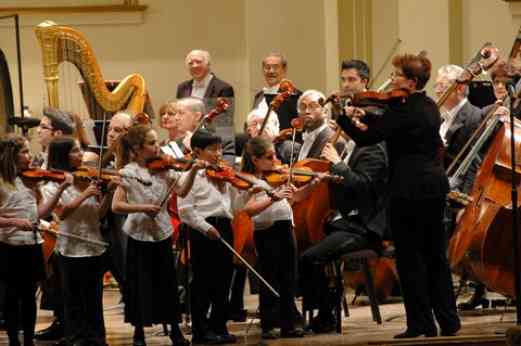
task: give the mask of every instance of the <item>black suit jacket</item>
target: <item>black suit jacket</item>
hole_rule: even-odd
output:
[[[456,115],[445,136],[446,143],[445,154],[445,166],[448,167],[455,157],[460,151],[476,129],[479,127],[483,112],[482,110],[477,107],[473,106],[470,102],[466,102]],[[472,163],[468,170],[461,178],[457,184],[451,187],[467,193],[471,191],[473,183],[481,162],[481,158],[477,157]]]
[[[226,82],[220,79],[214,75],[210,82],[204,96],[205,99],[208,99],[220,97],[227,97],[231,98],[234,97],[234,91],[232,86]],[[192,92],[193,79],[182,82],[178,85],[177,89],[176,98],[178,99],[186,97],[190,97]]]
[[[321,158],[321,154],[324,147],[328,142],[334,135],[335,131],[328,126],[322,130],[315,139],[309,151],[307,158]],[[342,154],[345,148],[346,144],[344,140],[340,137],[334,146],[339,154]]]
[[[291,127],[291,120],[298,116],[297,105],[298,99],[302,93],[298,88],[294,93],[287,98],[280,106],[276,112],[278,115],[281,130]],[[254,97],[253,108],[256,108],[265,96],[263,90],[257,92]],[[266,101],[269,106],[275,95],[266,95]]]
[[[361,130],[357,127],[345,116],[340,117],[337,121],[344,131],[360,146],[373,145],[385,140],[388,154],[390,169],[390,188],[391,196],[401,198],[416,200],[441,197],[449,191],[448,180],[444,170],[441,154],[443,144],[439,134],[439,129],[441,122],[440,114],[436,103],[423,92],[418,92],[410,95],[404,103],[393,105],[383,115],[374,117],[365,117],[368,127],[366,131]]]
[[[378,144],[364,147],[355,146],[348,163],[341,162],[332,166],[331,173],[345,177],[339,185],[333,185],[332,192],[335,204],[350,228],[373,232],[381,240],[387,229],[387,185],[389,164],[384,142]]]

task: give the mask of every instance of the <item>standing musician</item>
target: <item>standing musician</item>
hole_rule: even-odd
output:
[[[353,107],[346,107],[346,116],[339,117],[338,124],[360,146],[373,145],[384,140],[386,141],[390,168],[390,223],[396,249],[397,268],[400,279],[407,319],[407,330],[394,338],[400,338],[437,335],[437,328],[434,321],[433,312],[444,336],[454,335],[460,328],[460,322],[457,314],[450,270],[447,257],[447,237],[443,225],[443,218],[449,185],[439,154],[442,143],[439,133],[441,121],[439,111],[434,101],[421,91],[430,77],[431,63],[426,57],[408,54],[393,57],[392,88],[406,90],[410,95],[401,103],[389,106],[383,115],[367,119],[367,129],[359,128],[357,121],[350,121],[349,117],[364,115],[366,111]]]
[[[180,139],[182,138],[183,134],[178,128],[176,118],[176,102],[170,102],[163,104],[160,108],[159,112],[160,120],[160,127],[168,131],[168,138],[162,146],[161,151],[165,154],[178,158],[183,157],[182,142]]]
[[[102,346],[106,345],[102,303],[103,289],[103,275],[105,271],[104,255],[106,247],[88,243],[72,238],[58,236],[56,245],[62,276],[64,299],[65,338],[67,343],[71,345],[79,343]],[[79,236],[95,241],[103,241],[100,225],[100,221],[107,209],[110,201],[106,198],[102,199],[100,188],[96,183],[75,179],[73,185],[67,188],[61,195],[56,213],[61,220],[58,229],[62,232]],[[71,137],[56,137],[49,143],[48,152],[48,168],[68,172],[72,172],[82,164],[83,151],[78,141]],[[45,199],[52,199],[60,188],[56,182],[50,182],[41,188]]]
[[[328,143],[335,133],[328,125],[329,113],[329,109],[320,104],[327,98],[320,91],[314,90],[306,90],[299,98],[297,104],[299,115],[304,121],[304,125],[303,142],[298,155],[298,160],[302,160],[308,158],[320,158],[324,146]],[[345,141],[339,139],[335,145],[336,150],[343,155],[345,147]]]
[[[177,291],[177,281],[171,244],[172,230],[168,214],[163,205],[168,197],[165,193],[173,188],[178,195],[185,196],[192,186],[197,170],[204,166],[200,161],[196,162],[185,176],[170,170],[155,173],[147,167],[147,161],[158,156],[160,148],[156,132],[146,125],[135,125],[129,128],[128,132],[120,137],[120,149],[118,161],[123,167],[120,172],[124,175],[113,196],[112,209],[115,213],[128,214],[122,230],[128,235],[127,260],[126,264],[127,300],[125,304],[125,320],[134,326],[133,343],[137,346],[145,345],[144,327],[156,323],[171,323],[171,332],[170,337],[173,345],[187,345],[188,341],[183,336],[178,326],[179,306]],[[137,179],[150,182],[151,186],[146,186]]]
[[[8,135],[0,141],[0,279],[6,286],[5,316],[8,337],[10,346],[19,346],[18,333],[18,327],[22,325],[24,336],[24,346],[30,346],[34,345],[33,339],[36,320],[36,298],[37,283],[45,278],[44,262],[41,244],[43,240],[39,233],[36,233],[35,224],[40,219],[49,215],[63,192],[72,182],[71,175],[61,184],[54,195],[47,202],[43,202],[40,195],[25,185],[19,173],[29,168],[31,160],[28,141],[22,137],[14,135]]]
[[[288,66],[286,58],[279,53],[270,53],[262,60],[262,68],[266,86],[260,91],[255,94],[252,108],[258,108],[266,112],[271,102],[279,92],[279,87],[282,80],[286,77]],[[288,97],[279,107],[277,113],[281,130],[291,128],[291,120],[297,116],[297,101],[302,92],[296,89],[293,94]]]
[[[193,278],[191,284],[191,291],[192,325],[193,343],[211,344],[222,343],[236,343],[236,337],[229,333],[226,325],[228,310],[228,297],[233,267],[232,254],[217,240],[221,237],[228,242],[232,242],[233,236],[231,224],[232,212],[233,188],[221,181],[214,181],[201,171],[197,173],[192,190],[184,197],[178,195],[178,205],[181,221],[189,227],[190,237],[190,249]],[[217,165],[222,159],[222,142],[221,138],[205,129],[197,130],[192,136],[190,142],[194,157]],[[210,319],[206,318],[211,305]]]
[[[300,258],[300,278],[305,299],[317,302],[319,307],[319,314],[311,322],[310,328],[316,333],[325,333],[334,331],[336,324],[336,319],[333,310],[339,298],[330,292],[324,270],[324,264],[333,260],[346,253],[371,248],[377,251],[381,250],[381,242],[387,226],[387,183],[389,166],[385,144],[382,142],[377,144],[363,147],[354,145],[347,147],[352,148],[347,154],[346,159],[342,160],[334,147],[329,142],[323,149],[322,156],[332,163],[331,173],[344,177],[341,183],[335,184],[331,190],[333,196],[334,204],[338,209],[329,219],[326,226],[327,236],[317,244],[303,252]]]
[[[42,293],[40,308],[46,310],[52,310],[55,318],[50,326],[36,333],[35,338],[42,341],[53,340],[58,340],[64,337],[63,304],[63,297],[61,277],[61,269],[55,256],[53,254],[48,261],[48,277],[41,283]],[[47,168],[47,149],[50,142],[54,137],[65,135],[73,135],[75,130],[72,114],[53,108],[44,108],[43,115],[36,132],[38,141],[42,148],[40,155],[36,155],[31,165],[36,167]]]
[[[303,329],[297,327],[297,319],[295,301],[297,278],[297,251],[295,237],[293,230],[293,214],[290,203],[293,199],[303,199],[320,180],[316,178],[308,184],[298,190],[292,185],[285,185],[275,190],[269,195],[264,191],[255,194],[245,193],[241,195],[240,208],[253,218],[254,228],[254,240],[260,274],[280,292],[280,306],[277,317],[277,298],[264,286],[260,286],[260,316],[263,339],[274,339],[278,337],[273,328],[280,323],[281,331],[280,336],[284,338],[304,337]],[[243,167],[244,172],[255,175],[254,185],[266,190],[272,190],[266,181],[262,179],[263,174],[273,170],[276,158],[274,146],[266,137],[258,136],[253,138],[246,144]]]

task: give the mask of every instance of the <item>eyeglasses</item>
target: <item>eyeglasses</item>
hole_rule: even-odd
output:
[[[278,71],[282,70],[282,65],[278,64],[269,65],[265,64],[263,65],[263,69],[264,71],[268,71],[272,70],[274,71]]]
[[[300,113],[304,113],[308,111],[314,111],[320,108],[322,106],[318,103],[316,102],[312,102],[308,104],[302,103],[299,105],[298,110]]]

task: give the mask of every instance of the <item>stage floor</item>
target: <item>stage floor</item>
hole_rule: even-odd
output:
[[[391,337],[405,329],[405,322],[403,306],[400,302],[379,305],[384,322],[381,326],[372,321],[370,307],[364,304],[364,296],[357,305],[349,305],[350,316],[343,319],[343,334],[311,335],[301,339],[282,339],[269,341],[268,345],[411,345],[430,344],[447,345],[451,344],[466,345],[505,345],[505,337],[497,333],[515,325],[515,308],[497,308],[461,313],[463,326],[458,337],[442,338],[416,338],[397,342]],[[119,304],[120,296],[116,288],[105,289],[104,298],[105,309],[104,313],[107,332],[107,341],[110,346],[132,345],[132,330],[131,326],[123,322],[123,306]],[[239,340],[238,345],[264,345],[260,338],[259,320],[250,317],[246,323],[229,323],[230,332],[236,334]],[[147,345],[153,346],[170,345],[169,339],[162,332],[162,325],[145,329]],[[44,328],[53,320],[50,312],[38,310],[37,330]],[[246,304],[250,312],[255,311],[257,304],[257,296],[246,296]],[[0,345],[7,345],[7,339],[4,331],[0,331]],[[183,325],[183,329],[186,333],[190,329]],[[352,295],[348,294],[348,302],[352,300]]]

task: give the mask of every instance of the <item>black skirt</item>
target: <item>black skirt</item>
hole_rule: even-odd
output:
[[[125,303],[125,321],[135,326],[148,326],[161,323],[176,323],[179,319],[179,303],[177,287],[177,282],[171,237],[159,242],[137,241],[129,236],[128,241],[126,270],[127,280],[127,299]]]
[[[41,244],[33,245],[21,245],[15,246],[0,242],[0,280],[7,282],[23,284],[37,282],[45,278],[45,269],[42,248]]]

